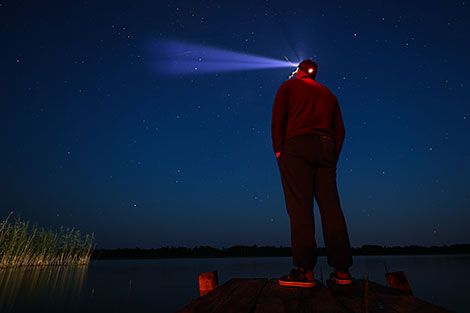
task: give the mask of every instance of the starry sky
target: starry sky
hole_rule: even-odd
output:
[[[470,132],[470,59],[470,1],[135,1],[6,1],[0,1],[0,130],[0,215],[4,218],[10,213],[45,227],[71,226],[95,235],[98,248],[179,246],[290,245],[289,223],[270,135],[272,102],[277,89],[289,76],[293,68],[278,68],[179,74],[154,69],[158,41],[169,40],[283,61],[284,55],[295,62],[310,57],[319,64],[317,80],[332,90],[339,100],[347,133],[337,172],[338,187],[352,245],[440,245],[470,242],[470,150],[468,139]],[[317,241],[323,246],[319,214],[315,206]]]

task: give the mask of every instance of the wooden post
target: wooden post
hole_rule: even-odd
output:
[[[218,276],[217,271],[210,271],[212,272],[208,272],[200,274],[199,275],[199,282],[200,296],[203,296],[210,292],[218,287]]]
[[[367,272],[367,277],[364,283],[363,288],[363,292],[361,304],[361,313],[369,313],[369,272]]]
[[[406,292],[412,295],[412,293],[411,289],[404,272],[391,272],[393,273],[389,273],[385,274],[386,279],[389,286],[389,287],[401,290]]]

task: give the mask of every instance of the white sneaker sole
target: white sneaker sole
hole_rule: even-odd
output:
[[[337,284],[342,285],[352,285],[352,279],[342,279],[334,277],[330,277],[330,280]]]
[[[283,286],[294,287],[307,288],[311,288],[317,286],[317,284],[315,281],[309,282],[303,282],[287,281],[279,280],[279,285]]]

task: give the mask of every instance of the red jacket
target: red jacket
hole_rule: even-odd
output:
[[[324,136],[328,136],[334,139],[338,157],[342,148],[345,135],[345,131],[340,108],[336,96],[326,87],[312,79],[304,77],[291,79],[283,83],[278,90],[274,100],[272,116],[271,131],[274,152],[281,152],[283,145],[287,140],[296,136],[308,134],[315,134]]]

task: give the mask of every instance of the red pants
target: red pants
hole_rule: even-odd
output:
[[[342,211],[336,185],[336,170],[337,156],[334,139],[322,137],[317,135],[302,135],[290,139],[284,144],[278,161],[282,182],[287,210],[290,219],[293,262],[295,266],[311,269],[316,265],[318,255],[315,237],[313,207],[315,198],[319,207],[327,256],[329,265],[345,272],[352,264],[352,258],[349,239],[345,221]]]

